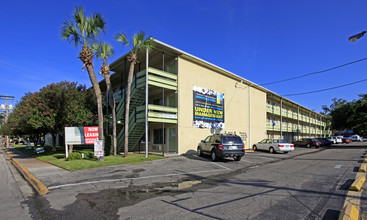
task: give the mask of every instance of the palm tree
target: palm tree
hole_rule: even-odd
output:
[[[131,85],[133,77],[135,64],[138,63],[138,52],[148,50],[148,51],[152,50],[154,46],[154,42],[152,38],[145,39],[145,33],[142,31],[134,35],[133,38],[131,42],[128,41],[125,33],[117,33],[115,37],[115,39],[119,42],[123,42],[121,43],[125,46],[130,46],[131,48],[127,58],[130,63],[127,85],[126,101],[125,118],[125,134],[124,153],[124,157],[127,157],[128,153],[128,137],[129,117],[130,101]]]
[[[75,10],[72,16],[73,20],[66,20],[62,26],[62,39],[67,40],[71,43],[74,43],[76,48],[77,47],[82,44],[82,49],[79,54],[79,58],[83,63],[83,71],[85,67],[87,70],[97,98],[98,114],[99,136],[99,140],[103,140],[103,121],[102,98],[101,92],[98,81],[95,74],[93,66],[93,52],[90,47],[92,42],[104,31],[105,22],[100,13],[93,13],[91,16],[87,17],[84,15],[83,8],[75,6]]]
[[[115,105],[115,101],[111,84],[110,77],[110,71],[109,64],[108,66],[106,60],[112,56],[114,52],[113,48],[110,44],[103,42],[99,42],[101,43],[94,43],[92,46],[93,51],[95,51],[95,53],[96,57],[102,60],[103,60],[103,64],[99,73],[100,74],[102,74],[105,79],[107,89],[108,98],[108,102],[112,110],[113,128],[113,154],[116,155],[117,153],[117,149],[116,144],[117,146],[116,133],[116,118]]]

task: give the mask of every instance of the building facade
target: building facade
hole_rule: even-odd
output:
[[[265,138],[273,137],[277,138],[282,137],[288,141],[292,141],[304,137],[321,137],[325,128],[325,124],[321,115],[295,103],[241,77],[201,59],[154,39],[156,47],[149,53],[138,53],[139,62],[136,66],[131,89],[131,96],[129,126],[129,151],[137,151],[160,152],[164,154],[181,154],[195,152],[198,143],[210,134],[219,133],[235,133],[242,137],[247,150],[251,148],[253,144]],[[112,72],[111,79],[116,101],[116,108],[118,124],[118,151],[123,152],[125,112],[126,86],[129,64],[126,54],[109,65]],[[105,91],[104,81],[101,81],[101,90]]]

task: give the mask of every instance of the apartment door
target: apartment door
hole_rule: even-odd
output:
[[[168,128],[168,145],[167,152],[173,152],[177,153],[177,131],[176,127],[174,128]]]

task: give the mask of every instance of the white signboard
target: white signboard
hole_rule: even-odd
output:
[[[65,144],[69,145],[70,144],[85,144],[84,131],[84,127],[65,127]]]
[[[99,157],[103,156],[103,142],[102,140],[98,140],[94,142],[94,156]]]

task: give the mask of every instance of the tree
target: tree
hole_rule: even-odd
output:
[[[79,54],[79,58],[83,63],[83,71],[86,66],[97,100],[98,114],[99,136],[99,140],[103,140],[103,117],[102,100],[102,96],[98,81],[95,74],[93,66],[93,52],[91,48],[91,44],[99,37],[105,26],[105,22],[100,13],[93,13],[92,16],[87,17],[84,15],[83,8],[75,6],[75,10],[72,17],[73,17],[74,21],[70,19],[65,21],[62,27],[62,39],[64,39],[74,43],[76,47],[82,44],[82,49]],[[101,159],[103,160],[103,156]]]
[[[96,99],[92,89],[87,90],[85,85],[77,85],[77,83],[64,81],[66,82],[54,83],[41,88],[39,92],[31,93],[27,93],[16,105],[13,111],[9,116],[8,121],[3,127],[5,127],[3,132],[10,134],[21,136],[29,136],[32,141],[37,145],[38,141],[48,133],[52,134],[55,141],[56,137],[56,134],[63,134],[64,130],[64,127],[73,126],[88,126],[93,125],[97,122]]]
[[[117,153],[117,149],[116,128],[116,113],[115,108],[116,106],[111,83],[110,78],[110,70],[109,66],[106,61],[109,57],[113,56],[114,51],[111,45],[104,42],[99,42],[101,43],[95,43],[91,46],[95,52],[97,58],[103,60],[103,64],[99,73],[102,74],[105,79],[107,89],[106,90],[106,91],[108,95],[108,100],[109,106],[106,108],[110,107],[112,109],[113,131],[113,154],[116,155]]]
[[[327,106],[323,106],[324,111],[329,113],[331,117],[331,128],[334,130],[340,130],[338,131],[347,130],[353,130],[363,135],[367,135],[367,94],[362,94],[364,95],[359,95],[359,99],[349,102],[343,99],[335,99],[337,98],[332,99],[333,103],[331,104],[329,109]]]
[[[145,40],[145,33],[142,31],[137,34],[134,34],[134,35],[131,42],[129,42],[127,38],[125,33],[117,33],[115,37],[115,39],[119,42],[123,42],[121,43],[125,46],[130,46],[131,48],[127,58],[130,63],[130,64],[127,83],[126,102],[125,107],[126,105],[125,114],[125,134],[124,153],[124,157],[127,157],[128,153],[128,137],[129,119],[130,101],[131,85],[133,77],[134,72],[134,68],[136,64],[138,61],[138,52],[147,50],[150,51],[152,50],[154,46],[154,42],[152,38],[149,37],[149,38]]]

